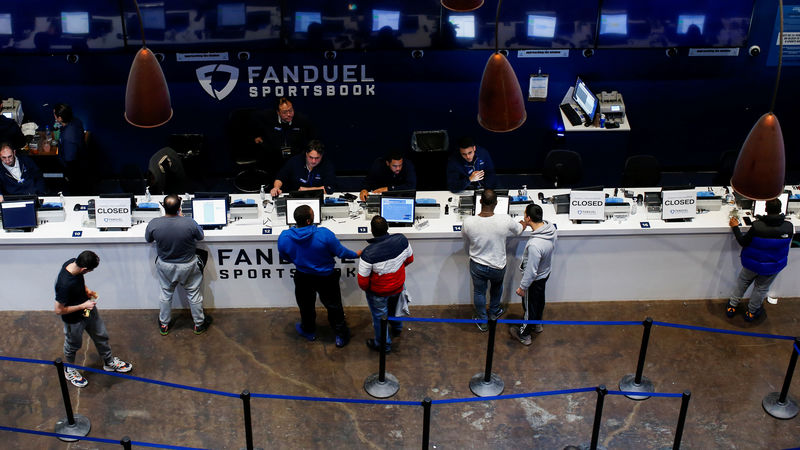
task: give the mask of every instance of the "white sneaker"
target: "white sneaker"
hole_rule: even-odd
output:
[[[66,367],[64,371],[66,379],[70,381],[74,386],[81,388],[85,387],[89,382],[83,377],[79,371],[74,368],[70,367]]]
[[[132,370],[132,364],[125,362],[121,360],[115,356],[110,363],[103,365],[103,370],[111,372],[122,372],[120,373],[128,372]]]

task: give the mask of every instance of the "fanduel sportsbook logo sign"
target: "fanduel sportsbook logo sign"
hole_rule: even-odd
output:
[[[233,66],[222,64],[211,64],[196,69],[197,79],[204,91],[212,97],[218,100],[222,100],[232,92],[238,81],[239,73],[239,69]],[[227,74],[229,78],[225,86],[220,90],[214,89],[212,85],[212,78],[215,73],[220,73]]]

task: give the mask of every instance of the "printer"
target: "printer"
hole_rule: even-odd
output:
[[[348,218],[350,213],[349,205],[347,201],[343,199],[332,197],[324,198],[324,201],[321,207],[321,219],[324,220],[338,218]]]
[[[132,212],[131,220],[133,225],[144,223],[148,223],[155,218],[162,216],[162,212],[157,202],[138,202]]]
[[[433,199],[420,198],[415,201],[415,220],[432,219],[439,219],[441,216],[441,205]]]
[[[238,199],[230,203],[230,220],[233,221],[245,219],[258,219],[259,215],[259,205],[254,199]]]
[[[616,91],[607,92],[602,90],[598,97],[600,113],[604,114],[607,120],[612,120],[620,123],[624,123],[625,113],[625,108],[622,95]]]
[[[696,206],[698,210],[713,211],[719,211],[725,202],[721,196],[714,195],[714,193],[710,191],[698,191],[696,199]]]
[[[631,204],[622,200],[623,199],[613,198],[606,198],[604,209],[604,215],[607,217],[618,217],[622,216],[626,217],[630,216],[631,210]]]

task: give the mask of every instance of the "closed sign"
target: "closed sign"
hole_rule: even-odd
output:
[[[96,223],[98,228],[131,228],[131,202],[130,198],[98,198],[95,202]]]
[[[683,219],[696,217],[696,191],[693,189],[687,189],[685,190],[670,190],[662,191],[662,219]]]
[[[605,195],[603,191],[572,191],[570,194],[570,199],[569,218],[572,220],[604,220]]]

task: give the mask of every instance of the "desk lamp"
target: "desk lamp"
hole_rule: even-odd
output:
[[[527,118],[522,92],[516,75],[505,55],[499,52],[498,29],[500,7],[503,0],[498,0],[498,4],[495,25],[495,51],[489,59],[485,67],[480,86],[478,112],[478,121],[481,126],[489,131],[500,132],[512,131],[522,125]]]
[[[441,0],[441,4],[446,8],[453,11],[460,12],[468,12],[477,9],[483,5],[484,0]]]
[[[752,200],[769,200],[777,197],[783,192],[785,179],[785,152],[783,136],[780,125],[777,118],[773,112],[777,96],[782,65],[783,47],[783,1],[779,0],[780,27],[779,32],[779,50],[776,79],[770,108],[769,112],[761,116],[748,135],[740,151],[731,180],[731,187],[739,194]]]
[[[142,17],[137,0],[133,0],[139,22],[143,46],[138,50],[130,70],[126,88],[125,109],[125,118],[131,124],[138,127],[149,128],[161,126],[171,119],[173,112],[171,106],[170,95],[165,78],[159,63],[152,51],[146,47]]]

